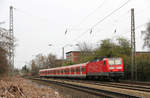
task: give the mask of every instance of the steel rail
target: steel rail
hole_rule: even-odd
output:
[[[133,95],[125,94],[117,92],[116,92],[105,90],[94,88],[89,87],[85,86],[83,86],[75,84],[66,83],[62,80],[57,81],[51,80],[42,79],[36,78],[29,78],[33,80],[41,81],[49,83],[51,83],[62,86],[67,87],[73,89],[80,90],[80,91],[88,93],[93,95],[100,96],[107,98],[142,98],[140,97],[135,96]]]
[[[70,79],[66,80],[69,81],[83,83],[96,85],[103,86],[111,87],[118,88],[126,89],[133,90],[146,92],[150,92],[150,86],[143,85],[139,85],[133,84],[135,85],[131,84],[127,83],[129,84],[122,83],[118,83],[108,82],[103,82],[93,81],[89,81],[75,80],[68,80]]]

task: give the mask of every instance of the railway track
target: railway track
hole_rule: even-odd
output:
[[[150,92],[150,87],[148,84],[147,86],[145,85],[132,84],[126,83],[120,83],[108,82],[104,82],[90,81],[75,81],[71,80],[69,81],[76,82],[84,83],[98,85],[103,86],[112,87],[126,89],[140,91],[146,92]]]
[[[51,83],[62,86],[74,89],[79,90],[83,92],[84,92],[98,96],[100,96],[106,98],[140,98],[140,97],[128,94],[120,93],[118,92],[105,90],[92,87],[85,86],[75,83],[75,81],[71,82],[72,83],[66,82],[69,80],[65,81],[67,80],[62,80],[54,79],[56,80],[48,79],[44,79],[36,78],[32,78],[32,80],[41,81],[49,83]],[[82,83],[82,84],[86,84],[84,83]],[[79,83],[79,81],[77,82]],[[80,82],[81,84],[81,80]]]

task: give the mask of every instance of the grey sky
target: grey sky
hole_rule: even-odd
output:
[[[90,30],[86,33],[80,37],[79,36],[88,29],[90,29],[92,25],[96,23],[115,9],[128,0],[11,0],[0,0],[0,21],[6,21],[6,24],[0,26],[8,28],[8,22],[9,15],[8,17],[9,6],[11,2],[16,9],[14,12],[14,22],[15,38],[16,36],[18,46],[16,48],[15,66],[20,68],[27,62],[33,58],[36,54],[41,53],[46,54],[50,52],[56,54],[60,58],[62,54],[61,51],[61,47],[66,44],[74,44],[85,41],[89,43],[95,43],[105,38],[110,38],[118,36],[124,36],[130,39],[130,9],[134,6],[135,10],[136,27],[145,23],[149,21],[150,17],[149,11],[150,9],[150,0],[132,0],[124,7],[115,13],[110,17],[98,25],[93,29],[93,32],[90,36]],[[144,26],[140,26],[136,31],[137,50],[139,51],[142,50],[142,41],[140,31],[144,30]],[[78,48],[74,46],[75,47],[66,47],[64,51],[75,50]],[[90,16],[85,19],[86,15],[94,11]],[[68,28],[68,32],[66,36],[64,33],[66,28]],[[48,44],[53,44],[53,47],[48,47]],[[116,34],[114,34],[114,29],[118,30]],[[98,8],[101,4],[102,6]],[[96,10],[94,9],[99,8]]]

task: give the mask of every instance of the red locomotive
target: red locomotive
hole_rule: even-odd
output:
[[[86,63],[73,65],[60,67],[47,69],[40,70],[39,73],[40,77],[53,77],[58,78],[56,77],[71,78],[91,78],[89,79],[93,78],[102,79],[100,78],[105,79],[112,79],[117,80],[122,77],[123,77],[124,73],[122,72],[124,71],[123,68],[123,62],[122,58],[104,58],[102,59],[96,59],[92,61],[90,61]]]

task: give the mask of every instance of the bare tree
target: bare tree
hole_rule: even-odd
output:
[[[88,52],[92,51],[92,46],[91,46],[85,42],[77,44],[79,48],[79,49],[82,53],[82,50],[84,52]]]
[[[31,71],[32,75],[38,75],[39,67],[37,66],[36,65],[34,60],[32,60],[31,63]]]
[[[46,56],[41,55],[43,54],[39,54],[35,56],[37,57],[34,59],[35,63],[35,65],[41,69],[41,68],[45,68],[46,64]]]
[[[0,75],[8,75],[8,66],[7,53],[4,49],[0,47]]]
[[[85,62],[88,61],[92,54],[93,56],[94,52],[92,49],[92,46],[89,44],[85,42],[84,42],[82,43],[77,44],[79,48],[80,54],[80,58],[81,62]]]
[[[47,57],[46,63],[48,64],[46,64],[48,68],[56,67],[57,64],[56,59],[57,61],[56,55],[51,54],[50,53]]]
[[[145,47],[150,48],[150,21],[147,25],[146,31],[148,32],[142,32],[142,35],[144,35],[144,42],[143,49]]]

